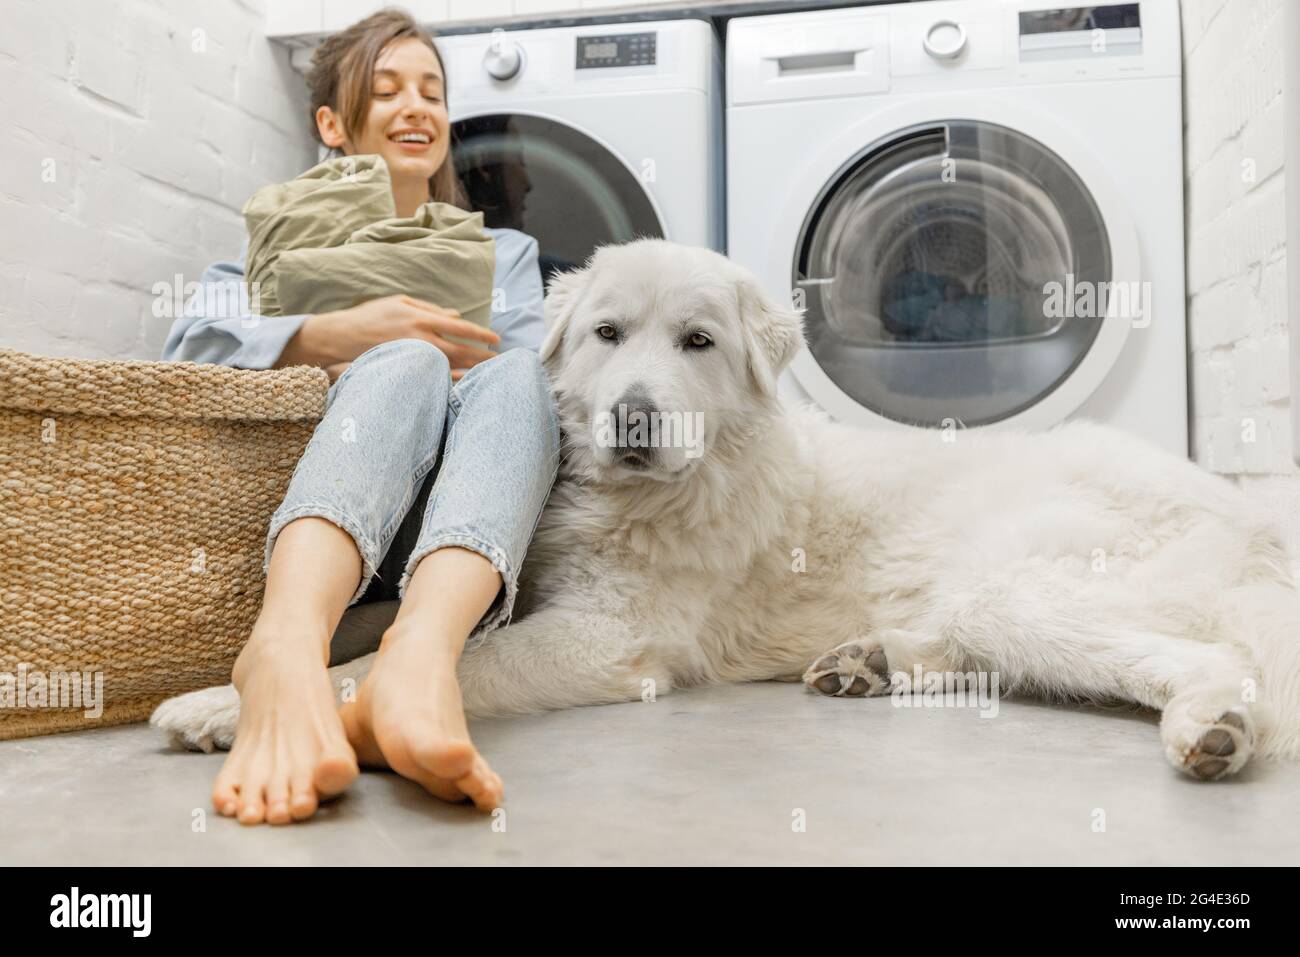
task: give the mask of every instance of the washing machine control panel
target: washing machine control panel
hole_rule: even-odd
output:
[[[1020,12],[1018,26],[1021,61],[1072,59],[1082,56],[1113,55],[1129,56],[1142,54],[1142,23],[1139,3],[1095,4],[1055,9],[1026,11]]]
[[[654,65],[656,61],[656,36],[655,31],[625,34],[576,37],[576,68],[582,69]]]

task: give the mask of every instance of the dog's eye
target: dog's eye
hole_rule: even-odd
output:
[[[602,323],[596,327],[596,332],[599,337],[607,341],[615,341],[617,338],[617,331],[610,323]]]
[[[700,332],[696,332],[688,337],[687,343],[690,348],[697,349],[707,348],[713,344],[713,340],[707,334]]]

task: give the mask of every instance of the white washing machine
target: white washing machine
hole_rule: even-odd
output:
[[[1076,416],[1113,423],[1185,457],[1187,445],[1180,31],[1177,0],[1082,5],[1004,0],[950,0],[732,19],[727,36],[728,254],[757,272],[771,293],[805,307],[807,342],[781,383],[786,396],[815,401],[840,420],[869,427],[1043,428]]]
[[[710,23],[684,19],[446,36],[435,39],[447,72],[456,166],[474,209],[484,211],[486,226],[518,229],[538,239],[544,276],[581,265],[597,246],[649,236],[721,250],[723,225],[722,154],[717,135],[723,107],[721,55]]]

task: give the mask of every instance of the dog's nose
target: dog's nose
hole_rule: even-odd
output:
[[[655,458],[658,410],[646,392],[636,387],[624,393],[610,409],[611,420],[614,424],[614,451],[621,464],[634,468],[644,468]]]

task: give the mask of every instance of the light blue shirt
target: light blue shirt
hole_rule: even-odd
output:
[[[183,314],[174,321],[162,351],[162,360],[213,363],[247,369],[271,369],[308,315],[268,317],[246,314],[247,295],[240,296],[246,309],[222,309],[223,316],[207,315],[207,305],[214,297],[196,294],[187,302]],[[544,337],[543,294],[536,239],[516,230],[488,228],[484,231],[495,239],[495,259],[493,307],[489,325],[501,338],[495,348],[500,354],[515,347],[538,350]],[[217,262],[206,269],[201,280],[203,288],[243,288],[243,252],[238,262]],[[215,297],[215,301],[228,301],[227,297]]]

